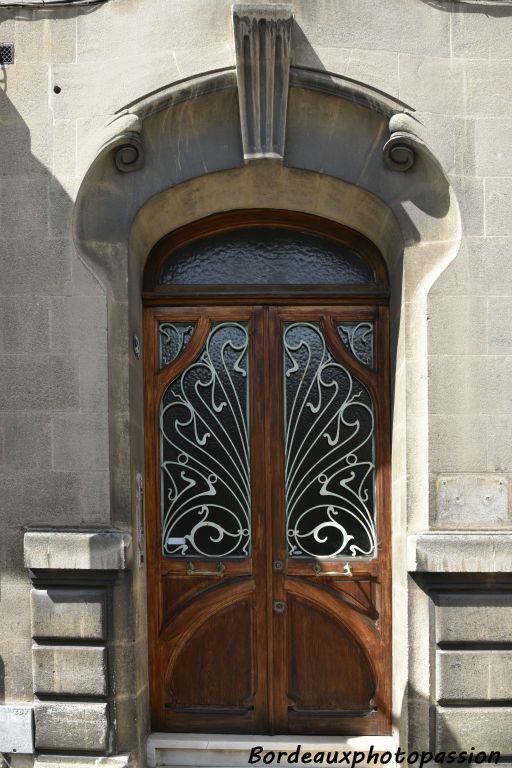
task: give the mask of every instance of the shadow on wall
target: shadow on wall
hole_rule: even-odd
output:
[[[288,126],[285,164],[310,170],[329,169],[330,174],[369,190],[396,209],[399,205],[403,212],[400,221],[406,245],[417,243],[424,237],[415,224],[416,210],[435,219],[445,219],[452,204],[448,182],[444,170],[427,147],[422,147],[423,125],[415,116],[414,107],[373,86],[369,87],[362,81],[328,71],[300,25],[295,20],[293,26],[292,71],[299,79],[305,76],[318,80],[314,89],[297,96],[297,88],[290,88],[287,124],[304,122],[303,114],[318,114],[318,119],[325,127],[324,136],[313,138],[308,135],[298,139]],[[413,143],[396,150],[407,154],[411,148],[415,156],[414,167],[406,172],[383,170],[383,148],[394,131],[407,133],[412,132]],[[335,118],[327,98],[319,105],[315,93],[315,89],[344,97],[338,103],[338,112]],[[353,150],[349,155],[339,149],[349,141]],[[361,112],[358,118],[353,105],[359,105]],[[307,168],[298,159],[307,157]],[[331,130],[335,120],[336,132]]]
[[[475,14],[482,14],[486,16],[491,16],[495,18],[505,18],[512,15],[512,0],[502,0],[502,2],[494,2],[487,0],[457,0],[453,3],[448,0],[420,0],[424,3],[441,11],[452,13]]]

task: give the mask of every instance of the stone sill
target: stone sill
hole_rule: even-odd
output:
[[[39,755],[34,762],[34,768],[130,768],[133,762],[130,754],[125,754],[109,757],[95,757],[52,755]]]
[[[412,534],[408,536],[407,549],[408,571],[415,573],[512,573],[512,532],[439,532]]]
[[[204,768],[213,768],[247,766],[251,747],[256,746],[263,746],[263,753],[281,751],[292,752],[301,744],[301,754],[307,752],[357,750],[367,753],[372,746],[375,752],[394,751],[398,748],[393,736],[357,736],[323,737],[279,735],[275,736],[247,735],[153,733],[148,737],[147,746],[148,768],[157,768],[157,766],[196,766]],[[283,758],[280,765],[288,765]]]
[[[89,570],[116,571],[129,569],[131,565],[131,535],[120,531],[99,529],[94,531],[61,530],[27,531],[24,536],[24,561],[27,568],[34,570]]]

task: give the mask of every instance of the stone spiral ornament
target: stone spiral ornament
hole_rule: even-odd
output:
[[[124,173],[135,171],[141,168],[144,163],[144,153],[142,143],[138,134],[135,133],[121,137],[119,145],[114,148],[114,156],[115,164],[118,170]]]
[[[400,131],[392,134],[383,147],[383,152],[385,163],[391,170],[398,171],[406,171],[412,168],[416,160],[416,153],[414,145],[417,141],[414,136],[404,131]]]

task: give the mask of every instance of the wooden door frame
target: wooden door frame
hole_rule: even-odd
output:
[[[181,228],[165,236],[152,250],[144,275],[144,303],[145,437],[148,513],[146,517],[148,554],[152,545],[159,547],[159,500],[153,498],[158,486],[154,481],[155,462],[151,463],[155,440],[148,418],[157,401],[154,382],[156,357],[154,326],[150,318],[158,315],[173,307],[194,313],[194,308],[231,306],[239,311],[264,304],[304,307],[328,304],[337,308],[344,314],[350,306],[360,312],[365,307],[372,308],[380,317],[381,343],[376,344],[377,353],[376,368],[385,382],[384,393],[372,378],[365,375],[375,403],[380,410],[380,423],[385,426],[378,433],[378,455],[382,457],[381,464],[387,464],[387,471],[377,472],[377,482],[386,507],[379,516],[382,538],[387,544],[384,571],[388,582],[382,614],[387,617],[385,628],[388,672],[384,677],[384,690],[379,696],[385,717],[391,727],[391,551],[390,417],[388,281],[386,266],[377,248],[366,238],[353,230],[313,215],[278,210],[256,209],[219,214]],[[301,232],[313,233],[348,245],[362,255],[372,268],[375,280],[373,285],[337,286],[320,285],[298,286],[247,286],[235,285],[209,286],[158,286],[159,273],[166,258],[175,248],[213,234],[252,226],[263,227],[282,227]],[[150,637],[157,615],[155,601],[157,592],[154,585],[148,591],[148,621]],[[186,355],[191,359],[199,351],[198,340]],[[152,580],[152,554],[148,558],[148,585]],[[167,369],[165,377],[167,383],[174,377]],[[150,667],[155,675],[155,663]]]

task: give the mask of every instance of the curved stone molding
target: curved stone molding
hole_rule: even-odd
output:
[[[344,99],[359,105],[390,118],[398,114],[405,115],[404,110],[414,111],[413,107],[371,86],[364,83],[333,72],[292,65],[290,69],[290,75],[289,82],[290,88],[301,88]]]
[[[283,158],[284,152],[285,133],[291,49],[291,36],[293,9],[291,5],[268,5],[257,3],[248,5],[234,5],[233,10],[233,19],[240,112],[244,157],[246,161],[263,157]]]

